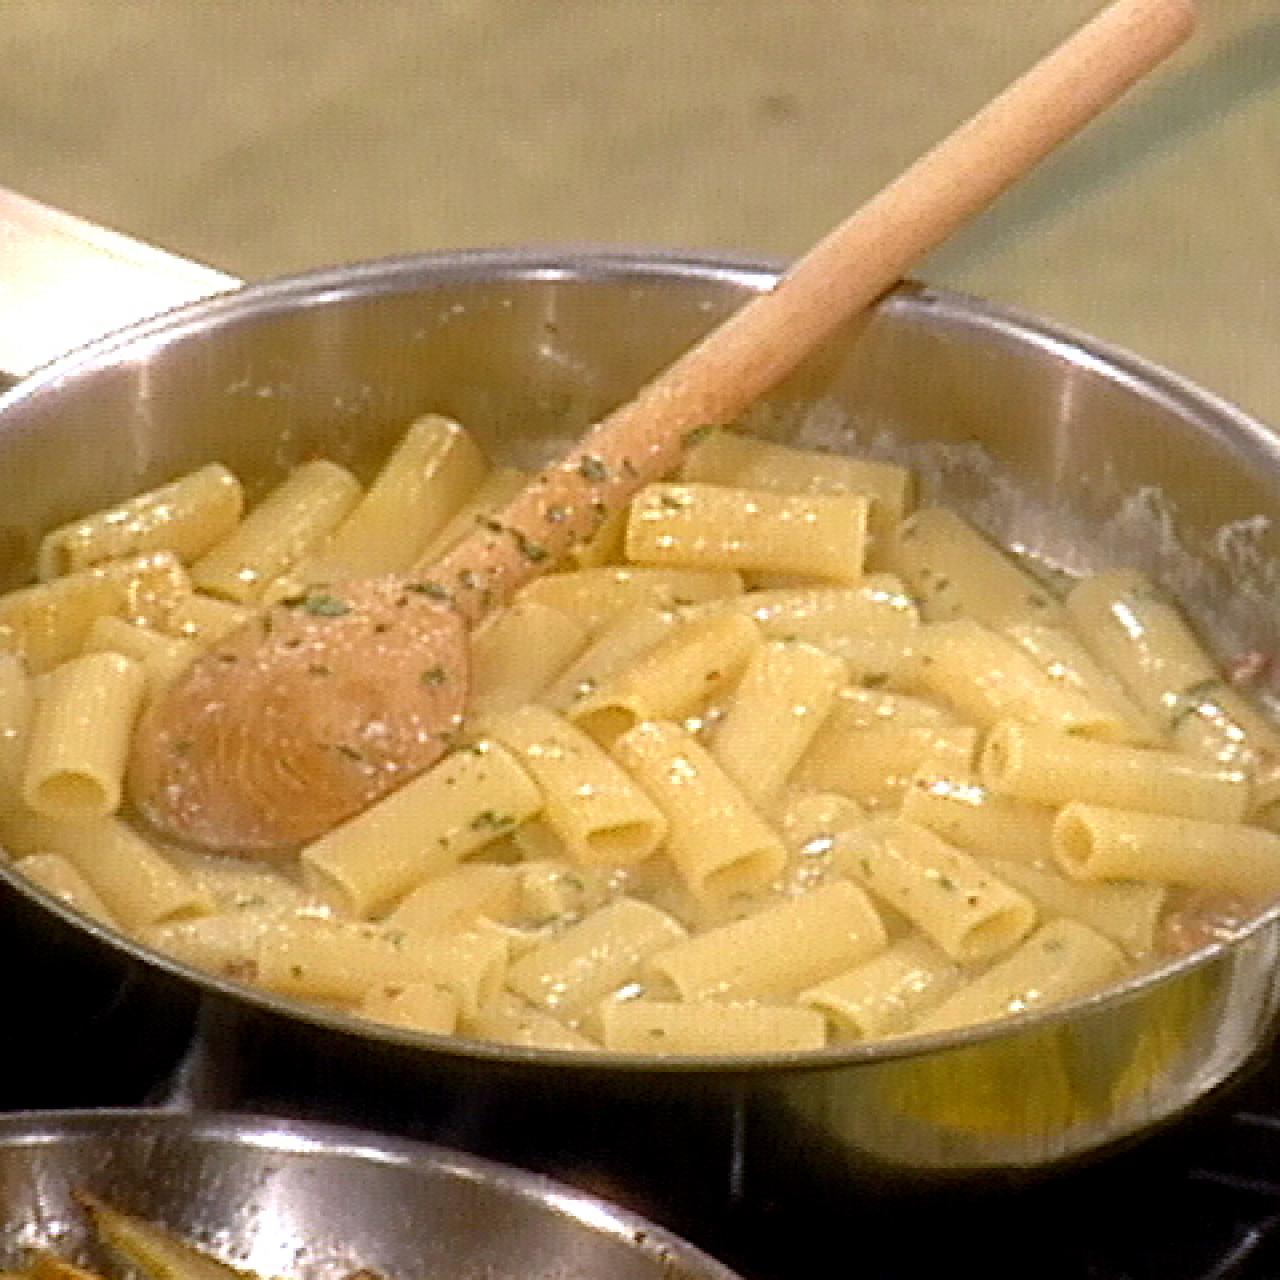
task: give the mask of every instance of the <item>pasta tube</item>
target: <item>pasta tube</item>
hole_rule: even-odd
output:
[[[686,1001],[786,998],[880,951],[886,944],[885,926],[865,893],[849,882],[842,879],[673,945],[651,958],[650,969],[670,983]]]
[[[67,822],[31,815],[23,844],[30,850],[59,854],[74,866],[96,892],[110,915],[127,931],[135,931],[157,923],[208,914],[213,905],[209,897],[184,870],[125,823],[113,817],[94,822]]]
[[[646,568],[638,567],[585,569],[545,576],[530,583],[517,594],[517,601],[535,600],[576,618],[594,634],[624,611],[644,606],[664,610],[742,594],[744,587],[741,575],[729,569]]]
[[[886,808],[900,803],[917,771],[924,766],[967,771],[977,749],[977,731],[964,725],[905,724],[886,723],[842,734],[836,716],[830,722],[822,727],[794,771],[794,781],[802,785],[842,793],[872,808]]]
[[[657,1056],[680,1054],[750,1055],[769,1053],[791,1053],[822,1048],[826,1042],[825,1019],[811,1010],[792,1007],[709,1002],[688,1003],[642,999],[607,1002],[600,1013],[604,1048],[613,1051]]]
[[[1078,689],[1052,679],[1008,639],[969,619],[957,619],[920,628],[910,679],[920,689],[947,702],[982,727],[1009,718],[1095,736],[1116,737],[1116,718],[1107,707],[1100,707]]]
[[[161,628],[166,632],[180,639],[192,642],[200,649],[207,649],[254,618],[254,609],[193,592],[176,602]]]
[[[764,822],[704,748],[678,725],[665,722],[644,722],[618,739],[613,746],[613,754],[663,811],[669,824],[668,853],[685,884],[698,899],[726,899],[734,894],[755,892],[771,883],[788,861],[784,843]]]
[[[109,562],[53,581],[19,589],[0,597],[0,651],[14,652],[25,658],[32,673],[37,675],[80,654],[91,624],[100,616],[111,615],[162,627],[172,610],[191,590],[190,580],[182,566],[171,552],[158,552]]]
[[[146,945],[182,963],[223,977],[245,981],[255,981],[257,977],[257,956],[265,936],[282,924],[282,913],[262,910],[230,910],[202,916],[158,923],[138,930],[138,937]]]
[[[519,887],[517,873],[513,867],[473,862],[428,879],[408,894],[384,920],[386,927],[426,933],[455,931],[473,927],[480,918],[503,921],[511,919],[516,911]]]
[[[475,931],[444,935],[426,935],[362,924],[300,918],[280,921],[260,939],[256,961],[258,982],[272,992],[314,999],[359,1002],[374,988],[422,983],[437,984],[455,996],[460,1010],[473,1011],[500,991],[506,968],[506,944],[494,933]]]
[[[562,712],[600,689],[602,684],[617,674],[642,655],[652,650],[670,634],[677,621],[676,613],[653,606],[639,606],[625,611],[598,633],[595,639],[542,694],[539,700],[554,709]]]
[[[63,664],[50,673],[34,714],[23,778],[23,797],[29,808],[49,817],[78,821],[105,817],[118,809],[122,800],[124,772],[134,723],[140,708],[145,687],[145,675],[141,665],[116,653],[94,653]]]
[[[511,993],[504,991],[469,1017],[463,1017],[460,1028],[465,1034],[481,1039],[530,1048],[575,1051],[598,1051],[600,1046],[593,1040]]]
[[[955,713],[938,702],[879,687],[851,685],[841,690],[832,712],[828,727],[835,733],[844,734],[881,726],[956,726],[961,723]]]
[[[866,537],[868,500],[861,496],[788,495],[699,484],[656,484],[642,489],[632,502],[626,536],[626,556],[637,563],[801,574],[842,583],[856,583],[862,576]]]
[[[1053,808],[1007,796],[982,785],[970,770],[934,759],[921,766],[911,780],[902,800],[901,817],[930,829],[950,843],[980,855],[1010,859],[1023,863],[1048,862],[1052,855],[1052,827],[1055,815]]]
[[[833,853],[837,867],[906,916],[952,958],[965,963],[983,962],[1010,950],[1028,934],[1036,922],[1036,908],[1026,896],[994,877],[983,865],[926,829],[899,818],[880,818],[835,835]]]
[[[711,754],[752,803],[763,810],[770,805],[818,731],[847,677],[843,660],[806,644],[770,643],[758,648],[730,700],[726,714],[712,735]]]
[[[352,916],[363,919],[381,913],[423,881],[455,866],[462,857],[494,840],[540,810],[543,801],[538,788],[507,749],[488,741],[452,752],[433,768],[303,849],[300,858],[304,878],[314,891]]]
[[[903,517],[914,487],[910,470],[897,464],[785,446],[733,431],[717,430],[688,451],[679,474],[682,480],[773,492],[811,494],[861,494],[871,499],[869,525],[873,536],[883,540]]]
[[[1250,801],[1250,780],[1237,769],[1175,751],[1146,749],[1083,739],[1044,728],[1007,721],[993,727],[978,763],[984,782],[996,792],[1058,807],[1072,800],[1113,807],[1149,811],[1229,823],[1242,822]]]
[[[587,865],[626,866],[645,860],[659,847],[667,832],[667,819],[651,799],[591,738],[551,711],[528,705],[489,724],[490,735],[513,752],[541,789],[544,821],[558,834],[573,861]]]
[[[1066,916],[1079,921],[1120,945],[1133,957],[1149,955],[1155,946],[1157,926],[1168,896],[1165,885],[1130,881],[1082,883],[1034,865],[991,859],[991,868],[1003,880],[1024,892],[1048,915]]]
[[[37,574],[43,580],[49,580],[108,561],[147,552],[169,551],[185,562],[191,562],[229,534],[240,519],[244,501],[241,484],[226,467],[215,462],[118,505],[66,524],[44,535],[37,552]]]
[[[798,994],[798,1003],[822,1013],[835,1030],[838,1039],[877,1039],[906,1032],[916,1019],[960,987],[965,979],[962,969],[925,938],[914,936],[904,939],[862,963]]]
[[[610,742],[639,723],[648,720],[681,720],[704,707],[713,697],[736,681],[760,643],[759,632],[748,619],[733,614],[691,621],[676,628],[663,642],[569,708],[567,715],[580,729],[603,742]]]
[[[632,899],[622,898],[594,912],[553,939],[513,961],[507,975],[507,986],[538,1008],[570,1020],[587,1012],[604,996],[637,976],[644,959],[685,937],[685,931],[671,916],[648,904]]]
[[[0,652],[0,808],[6,807],[10,796],[18,791],[26,755],[28,735],[35,704],[33,685],[22,659],[13,654]]]
[[[524,488],[528,477],[523,471],[509,467],[498,467],[490,470],[475,486],[443,526],[430,538],[419,552],[412,566],[415,570],[432,568],[445,554],[475,530],[479,521],[499,511]]]
[[[986,1022],[1073,999],[1099,989],[1118,977],[1127,965],[1121,949],[1100,934],[1075,920],[1053,920],[1038,930],[1014,952],[965,985],[917,1021],[916,1032],[936,1032]]]
[[[323,541],[354,507],[360,496],[359,482],[344,468],[323,459],[301,464],[246,515],[242,522],[191,566],[191,579],[200,590],[241,604],[259,601],[271,582],[300,561]]]
[[[1066,598],[1067,611],[1085,643],[1109,669],[1117,672],[1141,707],[1173,734],[1178,747],[1221,763],[1253,768],[1261,757],[1280,760],[1280,734],[1223,681],[1222,674],[1177,609],[1144,574],[1131,570],[1113,570],[1080,581]]]
[[[471,640],[471,679],[469,693],[469,714],[474,721],[509,711],[537,698],[551,681],[579,654],[587,640],[587,630],[574,618],[533,600],[512,605],[476,631]]]
[[[826,587],[755,590],[725,601],[701,606],[705,612],[731,611],[747,614],[769,639],[807,642],[838,656],[849,664],[851,679],[884,678],[896,671],[911,655],[919,622],[917,607],[897,579],[881,574],[867,577],[859,586],[848,588]]]
[[[1138,745],[1153,745],[1159,740],[1160,732],[1156,724],[1131,698],[1117,679],[1099,665],[1080,641],[1064,626],[1051,626],[1032,621],[1012,623],[1004,628],[1004,634],[1036,663],[1040,670],[1054,682],[1076,690],[1101,710],[1110,712],[1110,721],[1103,720],[1094,732],[1097,736]]]
[[[452,991],[436,982],[411,982],[403,984],[390,984],[373,987],[366,992],[356,1010],[360,1015],[389,1026],[434,1034],[451,1035],[456,1032],[459,1016],[459,1001]]]
[[[1280,835],[1259,828],[1074,803],[1063,806],[1054,826],[1054,854],[1063,871],[1079,880],[1141,880],[1221,890],[1262,899],[1280,893]]]
[[[103,924],[113,927],[116,923],[99,895],[73,864],[59,854],[47,853],[35,853],[19,859],[14,865],[15,870],[41,889],[75,909]]]
[[[1051,625],[1061,617],[1061,607],[1037,581],[967,521],[946,508],[930,507],[918,510],[903,520],[891,539],[886,558],[888,567],[903,577],[921,603],[923,614],[930,622],[965,617],[994,628],[1032,620]]]
[[[480,485],[488,468],[482,453],[468,432],[459,423],[437,414],[428,414],[412,422],[364,495],[338,525],[321,551],[305,565],[307,582],[336,581],[402,571],[415,564],[424,547]]]
[[[148,693],[153,694],[167,686],[194,660],[200,650],[195,642],[184,637],[171,635],[112,616],[104,616],[95,620],[86,638],[85,653],[115,652],[137,662],[143,669]]]

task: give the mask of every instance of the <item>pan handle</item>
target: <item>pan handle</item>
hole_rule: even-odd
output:
[[[0,187],[0,390],[5,380],[23,377],[57,356],[116,329],[188,302],[238,288],[239,280],[66,213],[9,190]]]

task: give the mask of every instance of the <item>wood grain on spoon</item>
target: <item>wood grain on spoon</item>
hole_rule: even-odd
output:
[[[550,568],[641,487],[674,469],[692,433],[707,425],[732,421],[840,326],[894,285],[907,269],[1108,106],[1184,41],[1195,24],[1191,0],[1117,0],[812,248],[771,291],[752,300],[597,426],[567,456],[540,474],[493,521],[486,521],[426,575],[341,586],[269,613],[206,655],[149,710],[139,727],[132,767],[132,791],[146,817],[171,835],[215,848],[257,852],[296,845],[348,818],[436,761],[452,741],[464,712],[468,675],[467,628],[504,604],[521,585]]]

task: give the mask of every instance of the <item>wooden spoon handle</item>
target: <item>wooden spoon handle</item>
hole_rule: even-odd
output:
[[[728,423],[796,367],[824,339],[897,282],[906,270],[1118,98],[1186,39],[1196,23],[1192,0],[1116,0],[896,179],[802,257],[771,291],[752,300],[673,363],[633,399],[600,422],[564,459],[543,473],[502,512],[494,526],[465,540],[432,574],[451,591],[462,613],[477,619],[550,564],[642,486],[675,468],[688,434],[703,425]]]

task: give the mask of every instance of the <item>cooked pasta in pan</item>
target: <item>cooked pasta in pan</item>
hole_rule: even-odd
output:
[[[246,512],[240,480],[216,463],[50,532],[38,553],[39,582],[0,598],[0,839],[21,876],[71,907],[189,965],[395,1028],[566,1051],[693,1055],[795,1052],[984,1023],[1093,992],[1170,954],[1195,914],[1239,919],[1280,895],[1280,835],[1271,829],[1280,734],[1222,675],[1176,606],[1135,569],[1117,568],[1059,590],[949,509],[911,507],[915,484],[905,467],[770,444],[725,428],[690,443],[681,475],[645,488],[555,571],[532,583],[474,634],[469,714],[454,747],[436,766],[325,836],[270,862],[194,853],[159,841],[135,819],[128,801],[127,752],[138,712],[190,662],[274,600],[317,613],[342,609],[343,580],[425,566],[512,494],[524,476],[489,463],[463,426],[433,414],[411,425],[367,490],[342,466],[310,460]]]

